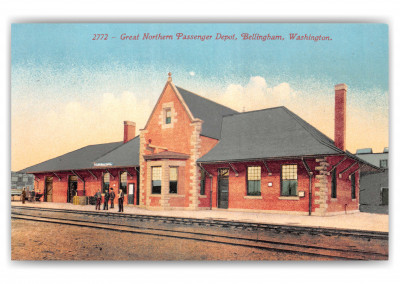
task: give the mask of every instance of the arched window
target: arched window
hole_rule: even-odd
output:
[[[103,180],[102,189],[102,193],[105,193],[106,190],[109,190],[110,176],[111,175],[107,172],[103,174]]]
[[[127,172],[125,171],[120,173],[120,181],[119,185],[120,184],[119,188],[125,193],[123,194],[127,194]]]

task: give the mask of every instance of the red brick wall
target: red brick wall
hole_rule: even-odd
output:
[[[174,90],[169,83],[167,84],[152,114],[142,135],[147,146],[151,141],[152,145],[164,147],[170,151],[188,154],[189,156],[191,153],[191,138],[194,128],[191,124],[191,120],[184,107],[178,98]],[[190,179],[191,175],[189,161],[188,159],[184,168],[185,172],[181,172],[183,168],[180,168],[179,179],[179,195],[185,195],[184,200],[174,198],[170,199],[170,206],[189,206],[190,200],[189,201]],[[172,122],[173,126],[169,128],[163,128],[162,125],[163,117],[159,118],[163,113],[164,105],[165,103],[169,104],[173,103],[172,111],[174,114],[172,118]],[[144,192],[143,204],[145,206],[147,190],[146,186],[147,182],[147,168],[146,161],[141,168],[144,177],[142,181]],[[150,197],[150,206],[159,206],[159,197]],[[152,154],[151,149],[142,149],[144,155]],[[210,143],[208,139],[204,139],[207,146]]]
[[[273,175],[269,175],[267,170],[262,162],[251,162],[231,163],[238,173],[237,178],[229,164],[207,165],[203,165],[207,171],[213,175],[213,189],[212,204],[213,208],[217,208],[217,198],[218,188],[217,190],[218,177],[217,168],[230,168],[229,183],[229,209],[236,209],[267,210],[291,211],[308,212],[309,204],[309,177],[300,159],[288,161],[266,162]],[[298,168],[298,191],[305,191],[305,197],[300,197],[299,200],[283,200],[279,199],[281,190],[280,180],[281,164],[297,164]],[[261,166],[261,199],[252,198],[246,199],[247,191],[247,166]],[[207,178],[206,185],[206,192],[207,198],[201,199],[201,206],[209,207],[210,199],[210,178]],[[315,162],[312,160],[306,160],[310,168],[315,168]],[[268,187],[268,183],[272,183],[272,187]],[[314,178],[312,181],[312,187],[314,187]]]
[[[55,172],[61,179],[60,181],[53,173],[48,173],[36,174],[35,176],[40,178],[40,180],[37,184],[38,184],[40,193],[44,193],[45,183],[45,176],[53,176],[53,198],[52,202],[65,203],[67,202],[68,186],[68,176],[75,175],[70,172]],[[82,181],[78,178],[78,196],[93,196],[97,191],[102,189],[102,170],[98,169],[94,169],[90,171],[98,178],[93,177],[88,171],[75,171],[79,176],[85,180],[85,187]],[[125,169],[109,169],[110,173],[115,176],[114,178],[110,177],[110,189],[112,186],[117,197],[119,186],[119,172]],[[134,183],[136,188],[136,171],[132,168],[128,168],[129,173],[131,173],[132,177],[128,175],[128,183]],[[127,204],[129,199],[125,195],[124,203]],[[135,200],[136,198],[136,189],[135,191]],[[85,195],[84,192],[84,186],[85,188]]]
[[[351,194],[351,181],[348,176],[358,168],[357,164],[343,174],[341,179],[338,174],[347,168],[355,162],[351,159],[347,159],[336,168],[337,176],[337,196],[336,200],[331,197],[332,190],[331,186],[332,176],[330,175],[328,179],[328,186],[329,190],[328,195],[328,208],[327,212],[340,212],[347,211],[358,210],[359,206],[359,174],[360,173],[356,172],[356,199],[352,201]],[[332,157],[327,159],[331,167],[335,165],[344,157]]]

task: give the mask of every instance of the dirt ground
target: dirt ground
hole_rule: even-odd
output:
[[[314,257],[277,252],[227,245],[172,238],[136,234],[65,225],[19,220],[12,220],[11,239],[11,260],[304,260],[317,259]]]

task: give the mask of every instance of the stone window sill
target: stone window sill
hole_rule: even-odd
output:
[[[331,198],[331,202],[337,202],[337,198]]]
[[[358,199],[352,199],[352,202],[354,202]]]
[[[170,193],[166,195],[169,197],[173,197],[184,198],[185,196],[186,195],[182,195]]]
[[[161,194],[151,194],[148,196],[153,197],[161,197]]]
[[[199,198],[207,198],[207,195],[199,195]]]
[[[244,196],[244,199],[262,199],[262,196]]]
[[[300,200],[300,197],[296,196],[281,196],[277,198],[280,200]]]

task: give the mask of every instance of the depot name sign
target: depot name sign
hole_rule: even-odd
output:
[[[109,167],[114,165],[112,162],[98,163],[95,162],[94,165],[94,167]]]

